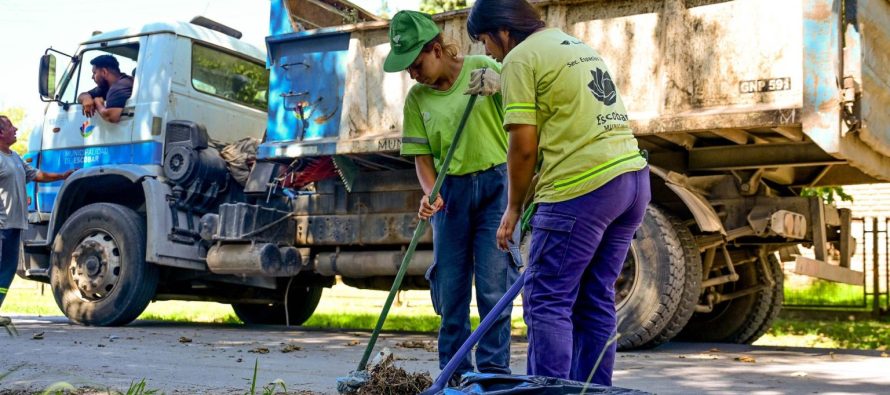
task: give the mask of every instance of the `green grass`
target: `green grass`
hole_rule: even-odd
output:
[[[371,301],[382,303],[383,298],[367,297],[365,301],[349,301],[345,303],[337,298],[344,292],[339,289],[335,291],[326,289],[321,303],[315,313],[303,326],[308,328],[370,330],[375,327],[381,308]],[[241,324],[230,305],[210,302],[161,301],[151,303],[138,319],[145,320],[231,324]],[[0,313],[46,316],[62,316],[47,285],[41,295],[40,284],[16,279]],[[393,307],[384,325],[383,330],[436,333],[440,324],[440,319],[428,305],[411,306],[407,304]],[[513,335],[525,335],[526,331],[524,323],[517,313],[513,315]],[[471,318],[471,327],[476,328],[479,323],[479,316],[474,314]],[[422,295],[425,291],[410,291]]]
[[[42,295],[40,284],[16,278],[13,282],[0,310],[0,314],[8,313],[47,316],[62,315],[55,302],[51,292],[51,289],[47,284],[43,289]]]
[[[777,320],[770,331],[755,344],[760,345],[841,348],[872,350],[887,350],[890,344],[890,319],[878,320],[854,321],[850,320],[828,321]],[[306,328],[372,330],[377,320],[386,292],[356,290],[351,288],[335,287],[335,289],[326,289],[316,313],[305,323]],[[241,323],[229,305],[207,302],[164,301],[152,303],[139,318],[159,321],[219,323],[236,325]],[[441,321],[424,298],[429,296],[425,291],[409,291],[402,304],[394,306],[384,326],[384,330],[435,333]],[[41,296],[39,284],[17,279],[2,308],[0,314],[15,314],[61,316],[48,287]],[[811,302],[815,303],[823,292],[838,295],[847,288],[837,284],[824,285],[817,282],[815,286],[802,290],[786,289],[786,294],[793,292]],[[525,335],[526,329],[517,307],[514,311],[512,324],[514,335]],[[470,318],[474,329],[478,324],[479,318],[475,315]]]
[[[229,324],[240,324],[241,322],[234,313],[230,305],[210,302],[163,301],[151,303],[145,311],[140,315],[138,319],[180,322],[195,322]]]
[[[372,330],[375,326],[378,319],[379,313],[338,313],[318,311],[303,325],[307,327],[318,328],[330,328],[359,329]],[[388,316],[383,328],[385,330],[422,332],[435,332],[438,328],[440,321],[439,316],[426,314],[418,315],[392,314]],[[478,317],[474,320],[478,323]]]
[[[151,303],[139,318],[145,320],[157,320],[179,322],[234,323],[242,323],[238,319],[229,305],[207,302],[164,301]],[[16,278],[13,283],[0,311],[0,314],[15,314],[45,316],[61,316],[62,314],[55,302],[49,286],[45,285],[41,292],[41,284]]]
[[[769,332],[754,344],[759,345],[805,347],[837,348],[886,351],[890,348],[890,319],[885,318],[880,320],[841,320],[833,321],[819,320],[805,321],[780,319],[775,322]]]
[[[302,326],[314,328],[335,328],[365,330],[374,330],[380,312],[368,313],[337,313],[318,311]],[[436,333],[441,321],[439,316],[432,314],[419,314],[415,315],[399,314],[389,314],[382,330]],[[513,317],[511,325],[513,336],[525,336],[527,328],[521,317]],[[476,315],[472,315],[470,319],[472,329],[477,328],[481,319]]]
[[[863,287],[854,285],[832,282],[824,280],[814,280],[810,285],[802,287],[794,287],[786,280],[785,287],[785,303],[796,305],[853,306],[862,306],[865,300]]]

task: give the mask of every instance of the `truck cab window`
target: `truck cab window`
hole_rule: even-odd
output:
[[[96,85],[92,78],[92,67],[90,62],[97,57],[103,55],[112,55],[118,60],[119,68],[122,73],[127,74],[137,66],[137,59],[139,48],[138,44],[130,44],[108,48],[94,49],[86,50],[80,54],[80,60],[73,71],[64,83],[63,92],[60,98],[63,103],[76,103],[78,94],[93,89]]]
[[[269,74],[264,65],[206,46],[195,44],[192,47],[192,85],[195,90],[241,104],[263,110],[267,110],[267,99],[269,80]]]

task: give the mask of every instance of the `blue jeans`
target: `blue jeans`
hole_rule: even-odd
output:
[[[506,166],[502,164],[488,170],[463,176],[449,176],[445,180],[440,192],[446,206],[432,217],[434,248],[434,262],[426,277],[430,281],[433,306],[442,319],[438,339],[440,369],[444,367],[470,335],[470,304],[472,287],[475,279],[476,299],[480,316],[484,319],[518,277],[518,262],[514,262],[509,254],[497,248],[496,233],[507,202],[507,189]],[[484,373],[510,373],[510,320],[512,308],[508,307],[499,316],[497,321],[478,343],[475,354],[478,371]],[[456,374],[473,371],[473,365],[468,354],[457,369]]]
[[[0,305],[1,307],[8,291],[8,289],[15,275],[19,261],[20,237],[21,229],[0,229]]]
[[[524,285],[524,317],[528,327],[528,374],[570,379],[585,382],[592,372],[594,384],[610,385],[617,344],[605,345],[616,330],[615,293],[614,284],[622,268],[634,234],[642,221],[651,194],[648,167],[640,171],[622,174],[592,192],[564,202],[538,205],[538,210],[531,220],[532,232],[529,262]],[[604,357],[594,373],[594,367],[601,352]]]

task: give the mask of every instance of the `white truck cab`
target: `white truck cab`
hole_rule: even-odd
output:
[[[121,325],[135,319],[152,299],[178,298],[208,289],[207,282],[218,281],[276,289],[275,280],[226,277],[207,272],[205,261],[207,244],[199,235],[200,216],[218,210],[220,203],[244,201],[243,187],[230,175],[218,148],[247,137],[261,138],[265,130],[269,80],[264,51],[239,40],[241,33],[198,16],[189,23],[156,23],[97,34],[82,43],[71,56],[50,48],[41,59],[39,89],[42,100],[48,103],[42,125],[35,129],[26,158],[36,169],[52,172],[79,169],[63,182],[28,186],[31,228],[23,235],[24,252],[20,276],[52,284],[58,306],[72,321],[92,325]],[[98,115],[86,117],[77,96],[95,87],[90,61],[104,54],[117,58],[121,72],[134,77],[134,86],[118,123],[107,122]],[[70,59],[57,80],[56,55]]]
[[[58,81],[58,90],[41,92],[42,100],[51,102],[47,107],[42,127],[39,166],[44,171],[63,171],[67,169],[119,164],[140,164],[160,176],[166,122],[172,120],[188,120],[204,125],[213,140],[231,142],[247,136],[261,137],[265,127],[268,78],[263,51],[236,38],[190,23],[153,23],[137,28],[116,30],[96,35],[83,42]],[[90,61],[101,55],[112,55],[118,60],[121,72],[134,77],[133,92],[118,123],[105,122],[100,116],[84,117],[77,95],[96,86],[92,78]],[[37,200],[41,211],[51,211],[59,186],[39,186]],[[47,66],[55,64],[53,50],[48,50],[41,73],[42,81],[55,73]],[[51,88],[52,80],[45,84]]]

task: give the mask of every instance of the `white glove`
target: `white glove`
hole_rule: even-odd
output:
[[[488,68],[481,68],[471,72],[469,86],[465,94],[473,95],[490,96],[500,92],[501,87],[499,74],[493,70]]]

